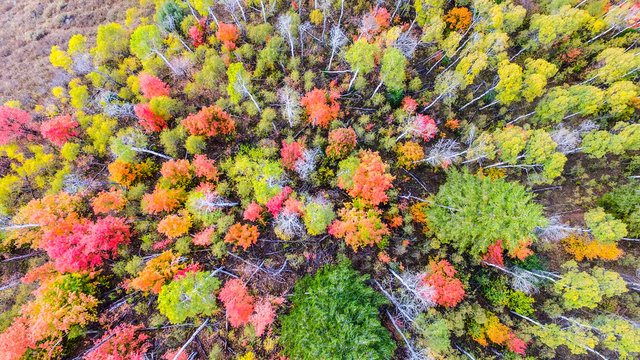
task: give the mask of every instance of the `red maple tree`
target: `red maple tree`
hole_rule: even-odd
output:
[[[218,105],[202,108],[197,114],[191,114],[182,121],[182,125],[188,130],[191,135],[203,135],[212,137],[221,134],[227,135],[235,132],[235,123],[226,112],[224,112]]]
[[[40,131],[44,137],[56,145],[61,146],[65,144],[70,138],[76,136],[78,133],[74,130],[79,124],[69,115],[63,115],[43,122],[40,127]]]
[[[254,299],[249,295],[246,287],[241,279],[232,279],[227,281],[220,292],[218,297],[224,304],[229,322],[234,328],[248,323],[254,309]]]
[[[170,90],[167,84],[155,76],[147,73],[141,73],[138,77],[139,86],[142,93],[146,98],[151,99],[155,97],[162,96],[169,96],[169,92]]]
[[[462,283],[459,279],[455,277],[456,271],[454,267],[446,260],[440,260],[439,262],[431,261],[427,273],[423,275],[423,281],[434,288],[435,290],[432,300],[441,305],[448,307],[452,307],[456,305],[462,300],[465,295],[464,285]]]
[[[327,94],[325,90],[315,88],[309,92],[301,99],[301,103],[306,109],[309,116],[309,123],[315,127],[316,126],[327,128],[330,122],[338,117],[340,106],[336,100],[341,96],[337,91],[331,91]]]

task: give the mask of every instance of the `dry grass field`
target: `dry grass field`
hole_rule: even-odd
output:
[[[127,8],[137,5],[137,0],[0,0],[0,104],[10,100],[19,100],[26,105],[32,105],[37,101],[42,100],[52,85],[62,84],[67,75],[52,67],[49,62],[50,49],[54,45],[65,44],[73,34],[82,33],[92,41],[99,24],[116,21],[123,21]]]

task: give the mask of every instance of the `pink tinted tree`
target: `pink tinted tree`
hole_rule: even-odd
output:
[[[41,134],[47,139],[58,146],[62,146],[72,137],[78,134],[74,129],[79,125],[70,115],[63,115],[43,122],[40,127]]]

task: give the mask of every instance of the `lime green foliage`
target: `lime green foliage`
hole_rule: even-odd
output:
[[[496,87],[497,94],[496,98],[501,104],[508,105],[515,101],[519,101],[521,96],[520,93],[523,86],[523,72],[521,67],[517,64],[511,63],[507,60],[503,60],[498,67],[498,75],[500,79]]]
[[[154,25],[145,25],[137,27],[131,36],[130,47],[132,53],[141,60],[146,60],[153,52],[157,52],[161,48],[162,40],[159,29]]]
[[[227,71],[228,81],[227,92],[233,104],[238,104],[240,100],[245,96],[242,92],[241,84],[248,84],[250,80],[248,72],[244,68],[243,63],[233,63],[229,65]]]
[[[441,319],[432,320],[427,322],[425,314],[420,314],[417,319],[417,323],[420,329],[423,329],[420,334],[419,341],[425,345],[429,349],[436,353],[442,353],[451,348],[450,331],[447,322]]]
[[[179,157],[180,151],[184,142],[188,135],[187,132],[183,125],[179,125],[174,128],[163,130],[160,135],[160,141],[164,149],[164,153],[170,156],[175,157]]]
[[[591,309],[595,308],[603,299],[618,295],[627,292],[626,283],[617,272],[609,271],[599,267],[594,267],[591,274],[578,270],[575,262],[572,261],[564,265],[571,270],[562,276],[564,277],[553,285],[556,293],[562,295],[564,302],[564,306],[568,309],[578,309],[584,307]]]
[[[539,226],[544,226],[547,222],[542,213],[542,206],[531,201],[533,196],[521,185],[500,179],[494,181],[487,177],[477,177],[469,174],[452,171],[426,211],[429,226],[442,242],[450,244],[460,252],[468,251],[472,256],[478,256],[486,252],[489,245],[501,239],[504,248],[511,252],[517,250],[523,239],[536,239],[533,230]]]
[[[99,64],[105,63],[111,61],[116,61],[123,58],[128,53],[129,41],[129,32],[121,25],[117,23],[110,23],[108,24],[98,26],[98,30],[96,40],[96,46],[91,49],[91,53]]]
[[[216,199],[208,193],[200,191],[193,191],[189,193],[185,206],[187,210],[197,219],[201,221],[205,227],[213,225],[224,215],[222,207],[214,207],[215,201]]]
[[[151,99],[150,103],[150,107],[154,114],[163,119],[168,120],[172,118],[176,112],[180,109],[182,105],[180,101],[164,96],[158,96]]]
[[[188,272],[180,278],[162,286],[162,289],[158,297],[158,310],[167,317],[171,323],[175,324],[184,323],[187,318],[194,318],[201,315],[208,316],[214,314],[217,310],[215,291],[219,289],[220,281],[214,277],[212,273],[207,271],[203,272],[198,271],[196,272]]]
[[[107,147],[111,137],[118,124],[116,119],[109,118],[102,114],[98,114],[93,116],[92,117],[92,123],[86,130],[86,134],[92,140],[92,145],[84,148],[89,152],[94,152],[102,156],[106,155]]]
[[[528,103],[532,101],[536,98],[543,95],[547,84],[548,79],[552,77],[556,74],[558,69],[555,65],[548,62],[543,59],[531,60],[533,59],[526,59],[526,67],[524,83],[524,87],[522,91],[522,95]]]
[[[530,42],[531,46],[547,48],[553,45],[559,39],[566,36],[570,36],[577,31],[582,29],[593,20],[587,11],[575,8],[571,5],[566,5],[556,10],[553,14],[536,14],[531,17],[531,21],[530,30],[534,32]]]
[[[207,50],[205,56],[205,61],[202,70],[198,71],[194,76],[196,84],[204,89],[214,90],[218,88],[222,80],[226,70],[226,67],[222,58],[218,55],[217,51]]]
[[[206,16],[209,14],[209,10],[214,4],[214,0],[191,0],[191,3],[194,7],[200,14],[202,16]]]
[[[404,90],[404,82],[406,78],[405,68],[407,63],[407,60],[400,50],[396,48],[388,48],[385,52],[382,58],[382,64],[380,74],[381,79],[389,90],[394,91],[399,91]]]
[[[536,327],[532,333],[544,344],[555,350],[560,345],[566,345],[571,353],[577,355],[584,354],[588,354],[588,352],[585,348],[585,346],[592,348],[598,344],[598,338],[589,332],[587,328],[575,326],[566,329],[556,324],[549,324],[542,327]]]
[[[589,78],[595,77],[595,81],[601,83],[612,83],[619,80],[624,80],[624,76],[629,74],[631,71],[640,67],[640,59],[631,52],[627,51],[623,48],[615,47],[604,49],[596,58],[595,60],[600,66],[592,71],[586,76]]]
[[[611,316],[600,316],[595,318],[592,324],[601,335],[601,345],[618,353],[621,359],[626,359],[630,360],[636,358],[640,350],[640,329],[624,319]]]
[[[62,147],[60,151],[60,155],[67,161],[71,161],[75,160],[80,153],[81,148],[80,144],[70,142],[66,142]]]
[[[506,306],[511,310],[523,315],[528,316],[534,313],[535,309],[533,307],[534,299],[521,291],[515,291],[508,288],[506,283],[501,277],[501,279],[485,284],[483,287],[485,297],[495,306]]]
[[[423,39],[425,42],[437,40],[440,40],[443,32],[446,26],[446,24],[443,19],[444,12],[443,9],[444,0],[414,0],[414,6],[416,14],[416,18],[418,25],[420,25],[423,31]]]
[[[584,218],[587,226],[591,231],[592,235],[600,242],[604,244],[610,244],[619,240],[627,235],[626,225],[621,221],[616,219],[611,215],[604,212],[604,209],[598,207],[591,210],[584,214]]]
[[[79,110],[83,110],[87,104],[89,100],[89,94],[87,85],[78,86],[74,87],[69,90],[69,94],[71,98],[71,105]]]
[[[139,153],[133,150],[132,147],[145,148],[148,146],[148,138],[139,128],[128,127],[118,131],[117,135],[111,140],[110,150],[116,157],[125,162],[137,162],[138,155]]]
[[[261,204],[265,204],[267,200],[280,193],[283,188],[283,183],[284,169],[279,161],[268,160],[265,153],[262,149],[252,148],[239,153],[233,158],[228,159],[222,166],[228,177],[234,181],[236,190],[241,199],[248,204],[254,199]]]
[[[310,235],[319,235],[326,232],[327,228],[336,217],[332,204],[328,203],[312,202],[305,206],[304,220],[307,231]]]
[[[630,81],[619,81],[612,84],[606,91],[606,96],[609,112],[612,116],[624,119],[628,119],[635,109],[631,104],[632,100],[640,95],[640,88]]]
[[[635,151],[640,149],[640,124],[631,124],[624,122],[619,122],[612,129],[613,133],[605,131],[593,131],[585,135],[582,140],[582,150],[591,157],[597,158],[601,158],[608,153],[616,155],[622,154],[626,151]]]
[[[370,44],[365,38],[361,38],[352,44],[345,53],[345,59],[350,65],[352,70],[359,73],[361,76],[369,73],[375,68],[375,59],[380,51],[379,45],[374,43]]]
[[[603,207],[607,212],[612,214],[617,218],[622,220],[627,226],[627,230],[632,237],[640,237],[640,187],[637,181],[631,183],[616,187],[602,197],[599,201],[599,205]]]
[[[190,136],[186,139],[185,144],[185,148],[189,154],[199,154],[203,153],[206,148],[206,142],[204,136]]]
[[[386,303],[385,298],[363,283],[369,276],[361,276],[351,268],[351,262],[343,261],[339,264],[326,266],[313,277],[307,275],[296,283],[293,295],[290,299],[293,306],[289,314],[282,318],[282,329],[281,342],[287,355],[293,358],[306,360],[317,359],[390,359],[396,347],[388,332],[378,321],[378,307]]]
[[[258,78],[262,78],[266,74],[274,70],[276,61],[278,61],[280,52],[282,51],[284,43],[284,38],[277,36],[272,36],[267,42],[265,47],[258,53],[256,67],[254,72],[254,76]]]

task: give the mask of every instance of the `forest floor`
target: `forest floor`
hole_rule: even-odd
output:
[[[126,9],[139,4],[136,0],[4,0],[0,4],[0,51],[0,104],[10,100],[19,100],[25,105],[33,105],[45,99],[51,87],[63,84],[67,74],[53,67],[49,61],[50,50],[53,45],[66,44],[72,35],[80,33],[88,37],[90,44],[96,35],[98,25],[116,21],[123,22],[126,15]]]

